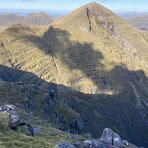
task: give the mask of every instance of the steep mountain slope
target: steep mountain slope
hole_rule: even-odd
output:
[[[51,24],[54,20],[54,17],[51,16],[43,12],[39,12],[35,13],[31,13],[27,16],[18,15],[14,14],[1,14],[0,17],[0,21],[1,19],[0,24],[2,26],[6,26],[10,25],[8,26],[18,23],[22,23],[24,24],[36,26],[47,25]]]
[[[134,17],[127,19],[126,20],[128,23],[138,28],[139,29],[144,30],[148,30],[148,14],[144,14],[146,15],[142,15]]]
[[[105,127],[109,127],[116,131],[124,138],[138,145],[148,146],[147,140],[148,126],[148,67],[148,40],[147,36],[131,26],[111,12],[111,11],[96,3],[91,3],[76,10],[70,14],[58,20],[50,26],[38,27],[30,27],[22,24],[14,25],[8,28],[0,34],[0,54],[1,52],[0,64],[6,66],[34,73],[41,79],[33,78],[30,74],[26,74],[17,71],[13,72],[8,70],[7,71],[1,66],[1,73],[0,78],[6,81],[21,81],[24,83],[32,83],[47,88],[51,88],[56,91],[57,91],[60,98],[65,98],[69,106],[74,110],[81,115],[83,123],[83,132],[91,133],[95,137],[102,132]],[[54,83],[59,85],[50,86],[45,81]]]
[[[0,147],[14,147],[12,148],[20,147],[24,148],[25,147],[41,147],[46,148],[53,147],[57,144],[62,141],[67,141],[71,142],[73,134],[61,131],[61,130],[68,131],[68,127],[70,130],[70,125],[73,124],[74,118],[79,116],[79,114],[75,112],[71,109],[59,98],[52,98],[49,94],[50,90],[46,90],[43,88],[36,85],[32,85],[30,84],[26,85],[21,82],[7,82],[0,80]],[[20,117],[21,121],[26,122],[24,123],[32,128],[32,137],[29,132],[26,127],[22,124],[17,124],[20,122],[14,122]],[[0,68],[4,70],[9,72],[12,70],[15,74],[15,71],[20,72],[20,71],[3,66]],[[87,136],[82,137],[77,135],[74,140],[84,141]],[[6,106],[10,107],[14,106],[15,110],[11,108],[6,110]],[[38,79],[35,75],[30,73],[31,77],[35,77]],[[10,126],[14,121],[13,128]],[[14,118],[16,118],[10,121],[10,117]],[[13,116],[9,113],[15,114]],[[66,130],[66,124],[68,125]],[[26,72],[21,71],[25,74]]]

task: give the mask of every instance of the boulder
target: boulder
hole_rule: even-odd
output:
[[[98,140],[108,144],[115,146],[123,146],[123,143],[121,138],[118,134],[113,132],[110,128],[105,128],[103,131],[101,138]]]

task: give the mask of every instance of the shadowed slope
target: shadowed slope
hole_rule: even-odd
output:
[[[58,91],[58,96],[62,99],[61,101],[67,102],[71,108],[75,110],[76,112],[80,113],[83,121],[84,132],[90,132],[93,136],[97,137],[101,135],[101,131],[106,127],[110,127],[122,135],[121,136],[131,142],[135,142],[138,145],[147,145],[146,140],[147,142],[147,137],[145,136],[147,133],[148,110],[144,100],[144,94],[140,88],[136,85],[134,80],[127,76],[128,81],[122,80],[121,82],[122,86],[124,81],[126,88],[126,90],[121,90],[119,94],[113,95],[88,95],[77,92],[71,89],[61,85],[55,85]],[[27,84],[30,80],[30,76],[34,80],[36,85],[44,84],[44,89],[53,89],[50,84],[39,78],[33,74],[15,69],[13,69],[1,65],[0,68],[1,69],[0,74],[0,78],[9,81],[21,81]],[[15,89],[16,85],[11,91],[7,88],[7,97],[4,93],[1,93],[1,97],[4,98],[7,103],[9,103],[9,101],[14,104],[17,103],[23,106],[28,104],[22,104],[27,99],[23,100],[25,91],[22,92],[22,96],[21,98],[20,88]],[[112,71],[119,69],[126,72],[134,78],[134,76],[136,80],[136,74],[140,74],[147,82],[147,79],[142,71],[133,72],[128,70],[121,67],[117,67]],[[41,109],[40,104],[36,104],[37,99],[35,102],[31,102],[37,107],[38,106],[35,110],[25,106],[25,108],[35,113],[39,111],[41,114],[43,106]],[[15,77],[19,73],[23,74],[19,77]],[[32,97],[34,98],[39,93],[35,93]],[[20,96],[19,101],[15,102],[18,96]],[[31,87],[30,95],[33,90]],[[17,92],[17,96],[15,96],[15,91]],[[23,75],[29,77],[24,78]],[[41,100],[41,96],[37,98]],[[12,93],[14,88],[14,94]],[[35,90],[38,92],[38,89]],[[37,82],[41,82],[40,84]],[[8,95],[11,94],[11,96]],[[66,118],[66,113],[65,116]]]

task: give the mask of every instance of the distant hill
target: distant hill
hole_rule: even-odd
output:
[[[127,21],[127,22],[132,25],[136,27],[141,30],[148,30],[148,14],[143,15],[137,16],[136,16],[125,20]]]
[[[123,11],[119,12],[118,11],[114,13],[118,14],[117,15],[124,19],[128,19],[138,16],[144,15],[148,13],[148,12],[139,12],[131,11],[127,12],[129,11],[121,12]]]
[[[51,16],[43,12],[38,12],[36,13],[31,13],[27,16],[20,15],[14,14],[1,14],[0,17],[0,24],[1,26],[5,26],[12,25],[17,23],[21,23],[34,26],[38,26],[47,25],[51,24],[54,20],[54,17]]]
[[[130,25],[124,20],[120,18],[111,11],[104,7],[94,2],[92,2],[79,8],[68,15],[61,18],[46,26],[30,26],[23,24],[16,24],[7,28],[2,30],[0,34],[0,73],[0,79],[7,81],[22,81],[23,84],[34,84],[45,89],[51,89],[48,83],[57,84],[51,87],[56,91],[60,99],[63,106],[68,105],[74,112],[79,114],[82,120],[78,120],[81,128],[83,124],[83,133],[90,133],[93,137],[97,138],[101,135],[102,131],[106,126],[112,129],[130,142],[140,146],[148,147],[148,139],[147,135],[148,131],[148,50],[148,33],[145,31],[141,31]],[[66,125],[73,127],[75,125],[68,122],[71,115],[65,116],[65,112],[61,110],[59,111],[63,118],[59,119],[56,113],[54,117],[49,118],[45,116],[45,120],[53,124],[56,117],[57,124],[63,125],[62,131]],[[6,94],[5,99],[8,99],[6,90]],[[27,101],[29,96],[25,97]],[[33,102],[37,99],[33,99],[31,101]],[[36,77],[32,75],[32,73],[36,75]],[[40,109],[40,105],[36,104]]]

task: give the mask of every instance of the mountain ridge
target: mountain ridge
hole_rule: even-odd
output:
[[[14,24],[21,23],[29,25],[37,26],[48,25],[52,23],[55,19],[54,17],[44,12],[38,12],[36,13],[30,13],[28,14],[30,15],[26,16],[15,14],[10,14],[12,13],[6,14],[0,14],[0,20],[1,18],[0,26],[9,26]]]
[[[114,130],[122,135],[126,139],[138,145],[147,145],[147,121],[148,115],[147,110],[147,97],[148,83],[147,58],[143,57],[147,55],[147,46],[147,35],[140,32],[136,29],[132,27],[109,11],[106,12],[106,9],[95,3],[91,3],[56,21],[52,24],[48,26],[36,27],[28,27],[30,26],[20,24],[11,26],[1,33],[0,40],[1,44],[0,49],[1,57],[0,61],[2,65],[9,67],[34,73],[36,75],[45,81],[57,84],[57,92],[61,98],[65,98],[69,106],[74,110],[81,115],[84,126],[84,132],[91,133],[95,137],[106,127],[110,127]],[[25,75],[19,73],[20,80],[32,83],[36,83],[40,86],[47,87],[46,83]],[[8,77],[14,74],[8,72]],[[88,6],[96,8],[91,9]],[[133,36],[135,40],[131,40]],[[134,44],[135,47],[130,47]],[[141,60],[145,58],[144,62]],[[100,9],[102,9],[101,14]]]
[[[132,25],[141,30],[146,30],[147,32],[148,28],[148,23],[147,22],[148,18],[148,14],[143,14],[145,15],[136,16],[125,20],[128,22],[128,23]]]
[[[59,24],[62,24],[62,19],[63,21],[63,22],[67,22],[68,20],[72,22],[71,18],[76,15],[77,15],[78,12],[78,15],[83,14],[80,16],[75,16],[77,17],[84,18],[84,15],[86,15],[85,18],[86,21],[87,19],[86,9],[90,9],[90,17],[95,17],[93,18],[92,19],[101,24],[98,24],[104,29],[111,34],[126,48],[138,58],[145,61],[143,61],[147,66],[147,57],[146,52],[143,51],[143,49],[148,51],[147,46],[148,42],[144,40],[141,36],[139,32],[134,28],[126,23],[127,22],[123,20],[118,17],[112,12],[106,8],[98,4],[96,6],[96,3],[90,3],[88,4],[83,6],[79,8],[70,14],[65,17],[60,19],[55,22],[55,24],[59,22]],[[89,23],[90,22],[84,22],[88,25],[85,27],[78,26],[84,29],[82,30],[85,30],[86,28],[87,32],[90,28],[91,27]],[[124,32],[129,29],[133,30],[131,35],[130,32]],[[141,47],[140,42],[143,42],[144,42],[143,47]],[[74,22],[76,24],[77,21],[80,22],[82,21],[78,19]],[[134,39],[135,39],[139,42],[135,43]],[[132,40],[131,36],[135,36]],[[94,11],[99,10],[96,12]],[[116,22],[113,21],[116,20]],[[95,21],[91,22],[94,23],[94,22]],[[98,14],[96,13],[99,12]],[[82,14],[81,12],[82,10]],[[145,57],[146,55],[146,59]],[[109,27],[111,28],[108,28]]]

